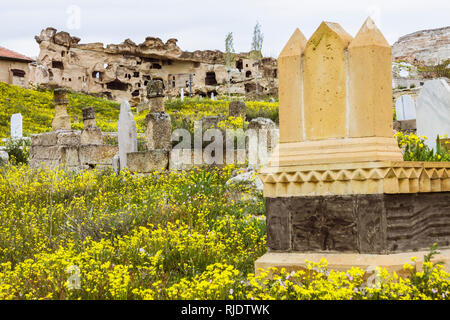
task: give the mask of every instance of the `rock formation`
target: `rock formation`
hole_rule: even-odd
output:
[[[166,95],[178,96],[183,88],[186,93],[192,92],[193,95],[208,96],[227,92],[228,73],[224,62],[223,53],[219,51],[203,51],[185,52],[178,47],[176,39],[170,39],[165,42],[158,38],[148,36],[142,44],[136,44],[128,38],[122,44],[109,44],[105,46],[101,43],[80,44],[80,39],[69,34],[49,27],[41,31],[40,35],[35,38],[40,47],[40,53],[32,71],[31,82],[35,84],[50,84],[60,87],[66,87],[79,92],[99,94],[117,100],[130,100],[132,104],[147,103],[146,87],[150,80],[162,80]],[[277,94],[277,68],[276,59],[264,58],[260,61],[251,60],[248,53],[236,54],[235,68],[231,70],[231,93],[250,94],[256,89],[254,78],[257,74],[259,92]]]
[[[392,52],[394,60],[405,60],[416,65],[418,64],[431,65],[436,65],[450,58],[450,26],[443,28],[419,31],[402,37],[393,45]]]

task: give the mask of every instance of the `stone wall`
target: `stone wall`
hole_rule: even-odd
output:
[[[62,167],[69,170],[94,169],[100,169],[111,168],[113,164],[112,158],[118,153],[118,146],[112,145],[103,145],[81,144],[81,131],[68,131],[58,130],[60,131],[31,135],[30,162],[30,166],[34,168],[45,167],[51,168]]]

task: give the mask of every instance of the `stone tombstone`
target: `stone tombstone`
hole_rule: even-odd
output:
[[[67,112],[68,99],[67,98],[67,89],[63,88],[58,88],[54,90],[55,116],[52,122],[52,127],[53,131],[62,130],[71,130],[71,126],[70,117]]]
[[[337,23],[323,22],[308,41],[297,29],[280,54],[278,61],[280,141],[272,153],[267,164],[257,172],[263,182],[266,211],[268,252],[255,262],[255,268],[284,267],[294,270],[305,268],[305,260],[325,258],[330,262],[329,268],[336,269],[357,266],[365,269],[374,265],[397,271],[398,265],[388,259],[389,255],[401,253],[406,260],[435,243],[446,247],[450,241],[450,224],[448,219],[440,218],[438,227],[434,227],[437,217],[448,211],[450,163],[406,162],[393,135],[392,106],[392,58],[391,47],[370,17],[365,22],[354,39]],[[449,134],[450,96],[449,86],[441,80],[435,80],[425,85],[419,98],[417,113],[418,130],[420,119],[441,134]],[[450,262],[450,249],[445,258]]]
[[[395,105],[396,109],[397,120],[401,121],[408,120],[416,119],[416,112],[414,99],[411,96],[407,95],[401,95],[397,100]]]
[[[181,101],[184,101],[184,90],[182,87],[181,90],[180,97]]]
[[[83,116],[83,120],[84,128],[81,134],[81,145],[103,145],[103,136],[101,130],[97,127],[96,122],[95,111],[93,107],[89,107],[82,110]]]
[[[215,101],[213,100],[215,100],[215,96],[213,92],[211,92],[211,100]]]
[[[244,119],[245,121],[246,117],[247,109],[246,105],[244,101],[231,101],[229,105],[229,116],[232,117],[240,117]]]
[[[127,167],[127,153],[137,152],[137,137],[136,124],[128,101],[123,101],[121,105],[120,110],[118,125],[118,141],[119,149],[120,169],[123,169]]]
[[[12,139],[19,139],[23,137],[23,119],[21,114],[19,113],[15,114],[14,113],[11,117],[11,134],[10,134]]]
[[[426,82],[421,90],[420,94],[417,101],[417,135],[427,137],[426,144],[431,148],[436,149],[436,139],[438,135],[442,136],[446,135],[450,136],[450,87],[444,79],[434,79]]]

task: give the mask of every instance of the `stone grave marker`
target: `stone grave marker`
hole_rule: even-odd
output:
[[[123,169],[127,167],[127,154],[133,152],[137,152],[137,140],[136,123],[134,120],[132,112],[128,101],[123,101],[121,105],[120,110],[118,126],[118,143],[119,147],[120,169]]]
[[[23,137],[23,119],[21,114],[19,113],[15,114],[14,113],[11,117],[11,138],[14,139],[19,139]]]
[[[421,90],[417,103],[417,132],[419,136],[427,136],[426,144],[431,148],[436,149],[436,139],[438,135],[450,135],[450,87],[445,80],[441,79],[427,81]]]
[[[407,95],[402,95],[397,99],[396,104],[396,110],[397,120],[401,121],[408,120],[416,119],[416,112],[414,99],[411,96]]]
[[[184,101],[184,90],[185,89],[181,88],[181,92],[180,97],[181,101]]]
[[[393,134],[392,107],[392,58],[391,47],[373,21],[368,18],[354,39],[337,23],[323,22],[308,41],[297,28],[278,58],[280,141],[265,166],[258,172],[264,184],[266,211],[268,252],[255,262],[255,269],[273,267],[297,270],[305,268],[305,260],[318,262],[325,257],[331,269],[347,270],[350,265],[368,270],[372,266],[384,267],[392,271],[401,272],[403,263],[398,262],[399,253],[406,262],[411,257],[425,254],[433,243],[446,247],[450,240],[450,222],[436,217],[448,211],[450,163],[405,162]],[[417,112],[417,120],[422,109],[440,116],[426,123],[444,133],[443,127],[449,128],[450,92],[447,84],[437,81],[425,86]],[[450,261],[450,250],[442,250],[444,261]],[[434,228],[437,218],[440,226]]]

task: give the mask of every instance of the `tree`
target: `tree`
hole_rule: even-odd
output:
[[[255,79],[256,89],[256,95],[258,95],[258,79],[257,81],[258,73],[258,69],[259,61],[262,57],[262,47],[264,35],[261,31],[261,26],[258,21],[257,21],[253,31],[253,35],[251,48],[251,52],[250,56],[253,60],[257,62],[256,67]]]
[[[235,62],[235,53],[233,45],[233,33],[231,32],[227,34],[225,41],[225,64],[227,69],[228,77],[228,93],[229,99],[231,94],[230,91],[230,83],[231,81],[230,74]]]

